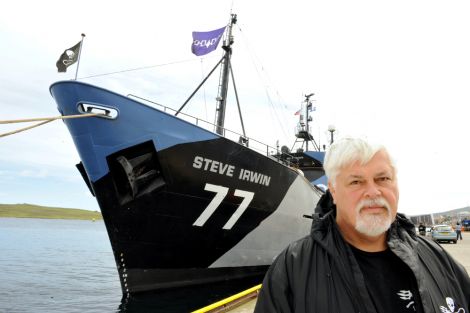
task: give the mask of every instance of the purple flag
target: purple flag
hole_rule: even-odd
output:
[[[193,41],[191,48],[192,53],[198,56],[204,55],[214,51],[217,47],[224,32],[225,27],[207,32],[192,32]]]

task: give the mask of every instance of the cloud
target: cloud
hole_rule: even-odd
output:
[[[44,178],[49,176],[48,170],[46,169],[41,169],[37,170],[22,170],[19,174],[19,176],[23,177],[38,178]]]

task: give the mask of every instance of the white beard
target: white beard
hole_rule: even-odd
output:
[[[356,210],[356,224],[355,229],[362,234],[367,236],[374,237],[382,234],[386,232],[390,227],[393,221],[392,218],[390,205],[388,203],[384,198],[380,197],[375,199],[363,200],[357,205]],[[373,213],[366,213],[362,212],[363,207],[376,206],[378,205],[383,207],[387,210],[379,214]]]

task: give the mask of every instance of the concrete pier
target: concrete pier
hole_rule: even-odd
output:
[[[463,265],[467,271],[467,273],[470,273],[470,232],[462,232],[462,236],[463,240],[459,240],[457,244],[447,243],[442,243],[441,245],[449,254]]]

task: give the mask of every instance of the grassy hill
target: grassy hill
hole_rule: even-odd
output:
[[[96,219],[94,220],[102,219],[101,213],[96,211],[92,211],[79,209],[61,208],[40,206],[36,205],[24,204],[0,204],[0,217],[27,218],[34,218],[57,219],[66,219],[89,220]]]

